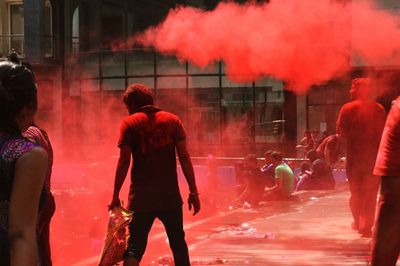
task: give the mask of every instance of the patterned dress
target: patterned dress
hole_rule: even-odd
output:
[[[15,166],[15,165],[19,157],[33,148],[37,146],[37,145],[19,136],[0,136],[0,265],[9,265],[9,254],[8,231],[8,223],[9,203],[11,195]]]
[[[51,257],[50,238],[50,223],[56,207],[54,198],[51,192],[51,179],[53,160],[53,152],[51,144],[46,132],[36,126],[30,126],[22,135],[32,142],[37,144],[41,147],[47,152],[48,160],[48,167],[45,179],[39,207],[37,232],[38,234],[38,245],[40,261],[42,266],[47,266],[52,265]]]

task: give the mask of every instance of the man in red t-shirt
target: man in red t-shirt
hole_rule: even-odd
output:
[[[370,237],[374,218],[377,192],[379,185],[379,179],[372,174],[381,135],[385,121],[386,113],[383,107],[375,101],[373,95],[369,79],[363,78],[358,78],[353,80],[350,94],[353,101],[349,102],[342,106],[337,122],[337,132],[346,142],[346,171],[351,194],[350,201],[350,206],[354,221],[352,224],[352,228],[359,231],[363,236]]]
[[[113,197],[109,209],[120,205],[119,193],[126,176],[132,155],[133,163],[131,173],[131,183],[129,195],[128,208],[134,212],[132,221],[129,226],[130,234],[126,251],[124,265],[138,265],[145,251],[148,234],[156,217],[164,224],[173,254],[175,265],[186,266],[190,265],[188,250],[184,237],[182,207],[182,200],[179,190],[176,166],[176,151],[185,177],[188,183],[190,192],[188,200],[189,210],[193,207],[195,215],[200,209],[200,204],[193,168],[186,144],[186,135],[180,119],[176,115],[163,111],[153,106],[153,98],[150,90],[142,84],[133,84],[124,92],[124,100],[130,115],[122,120],[120,130],[120,137],[118,143],[120,154],[116,171]]]
[[[379,204],[377,218],[375,225],[375,231],[373,239],[372,252],[372,257],[371,261],[373,266],[395,266],[400,253],[400,96],[394,102],[387,118],[382,137],[374,170],[375,175],[381,176],[381,184]]]

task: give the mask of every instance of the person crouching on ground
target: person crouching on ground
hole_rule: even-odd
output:
[[[253,154],[249,154],[244,158],[243,165],[244,170],[243,174],[245,178],[246,182],[245,188],[241,195],[234,201],[238,204],[243,204],[246,202],[252,206],[256,206],[262,199],[263,194],[266,183],[266,179],[258,166],[257,156]]]
[[[309,160],[311,164],[310,172],[306,171],[306,175],[297,183],[296,191],[303,190],[329,190],[335,188],[335,181],[333,177],[332,170],[330,167],[323,159],[319,158],[318,153],[314,150],[310,150],[306,155]]]
[[[276,164],[275,171],[275,186],[265,189],[267,193],[265,197],[268,200],[284,200],[289,198],[294,190],[295,186],[295,177],[293,172],[291,168],[287,164],[283,162],[283,155],[279,152],[275,152],[270,155],[275,166]]]

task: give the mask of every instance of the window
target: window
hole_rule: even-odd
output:
[[[54,37],[53,37],[52,16],[52,8],[50,0],[45,0],[44,12],[44,53],[45,57],[52,57],[54,56],[53,51]]]
[[[189,140],[192,148],[202,154],[206,154],[207,148],[203,145],[208,144],[218,144],[220,141],[220,106],[219,83],[219,76],[190,76],[188,81],[189,99],[188,110],[189,114],[189,118],[185,126],[186,126]],[[189,67],[193,67],[190,64]]]
[[[24,38],[24,11],[23,4],[21,3],[9,3],[9,50],[14,49],[17,51],[23,52]]]
[[[331,82],[323,86],[313,88],[308,95],[308,129],[313,130],[323,131],[327,131],[331,134],[335,132],[336,123],[335,123],[340,109],[343,104],[348,101],[348,93],[346,89],[350,86],[344,82],[346,81],[337,82],[339,81],[331,81]]]
[[[6,54],[12,49],[13,49],[19,52],[24,53],[24,6],[23,2],[14,1],[9,3],[8,4],[8,25],[8,32],[4,35],[6,35],[2,45],[1,52]],[[43,27],[41,30],[43,41],[43,53],[45,57],[54,57],[54,41],[53,37],[52,14],[52,8],[50,0],[44,0],[43,21]]]
[[[72,20],[72,52],[74,53],[78,53],[79,51],[80,44],[78,43],[80,42],[79,37],[80,39],[79,30],[79,7],[78,7],[74,10]]]
[[[102,46],[103,50],[109,50],[123,48],[125,47],[124,38],[124,34],[125,26],[124,21],[125,9],[124,4],[121,5],[117,2],[125,2],[123,1],[103,1],[102,5],[101,14],[101,26]]]

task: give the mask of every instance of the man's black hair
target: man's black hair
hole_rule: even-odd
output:
[[[153,105],[153,98],[151,90],[146,86],[142,84],[138,83],[137,83],[130,85],[126,90],[123,96],[123,100],[127,107],[130,108],[134,107],[136,109],[146,105]]]
[[[277,151],[276,151],[271,154],[271,158],[279,162],[281,162],[283,159],[282,153],[281,153]]]
[[[306,155],[306,157],[312,161],[314,161],[319,158],[317,151],[314,149],[312,149],[308,151]]]
[[[273,154],[272,153],[276,152],[273,150],[268,150],[264,153],[264,157],[269,157]]]

